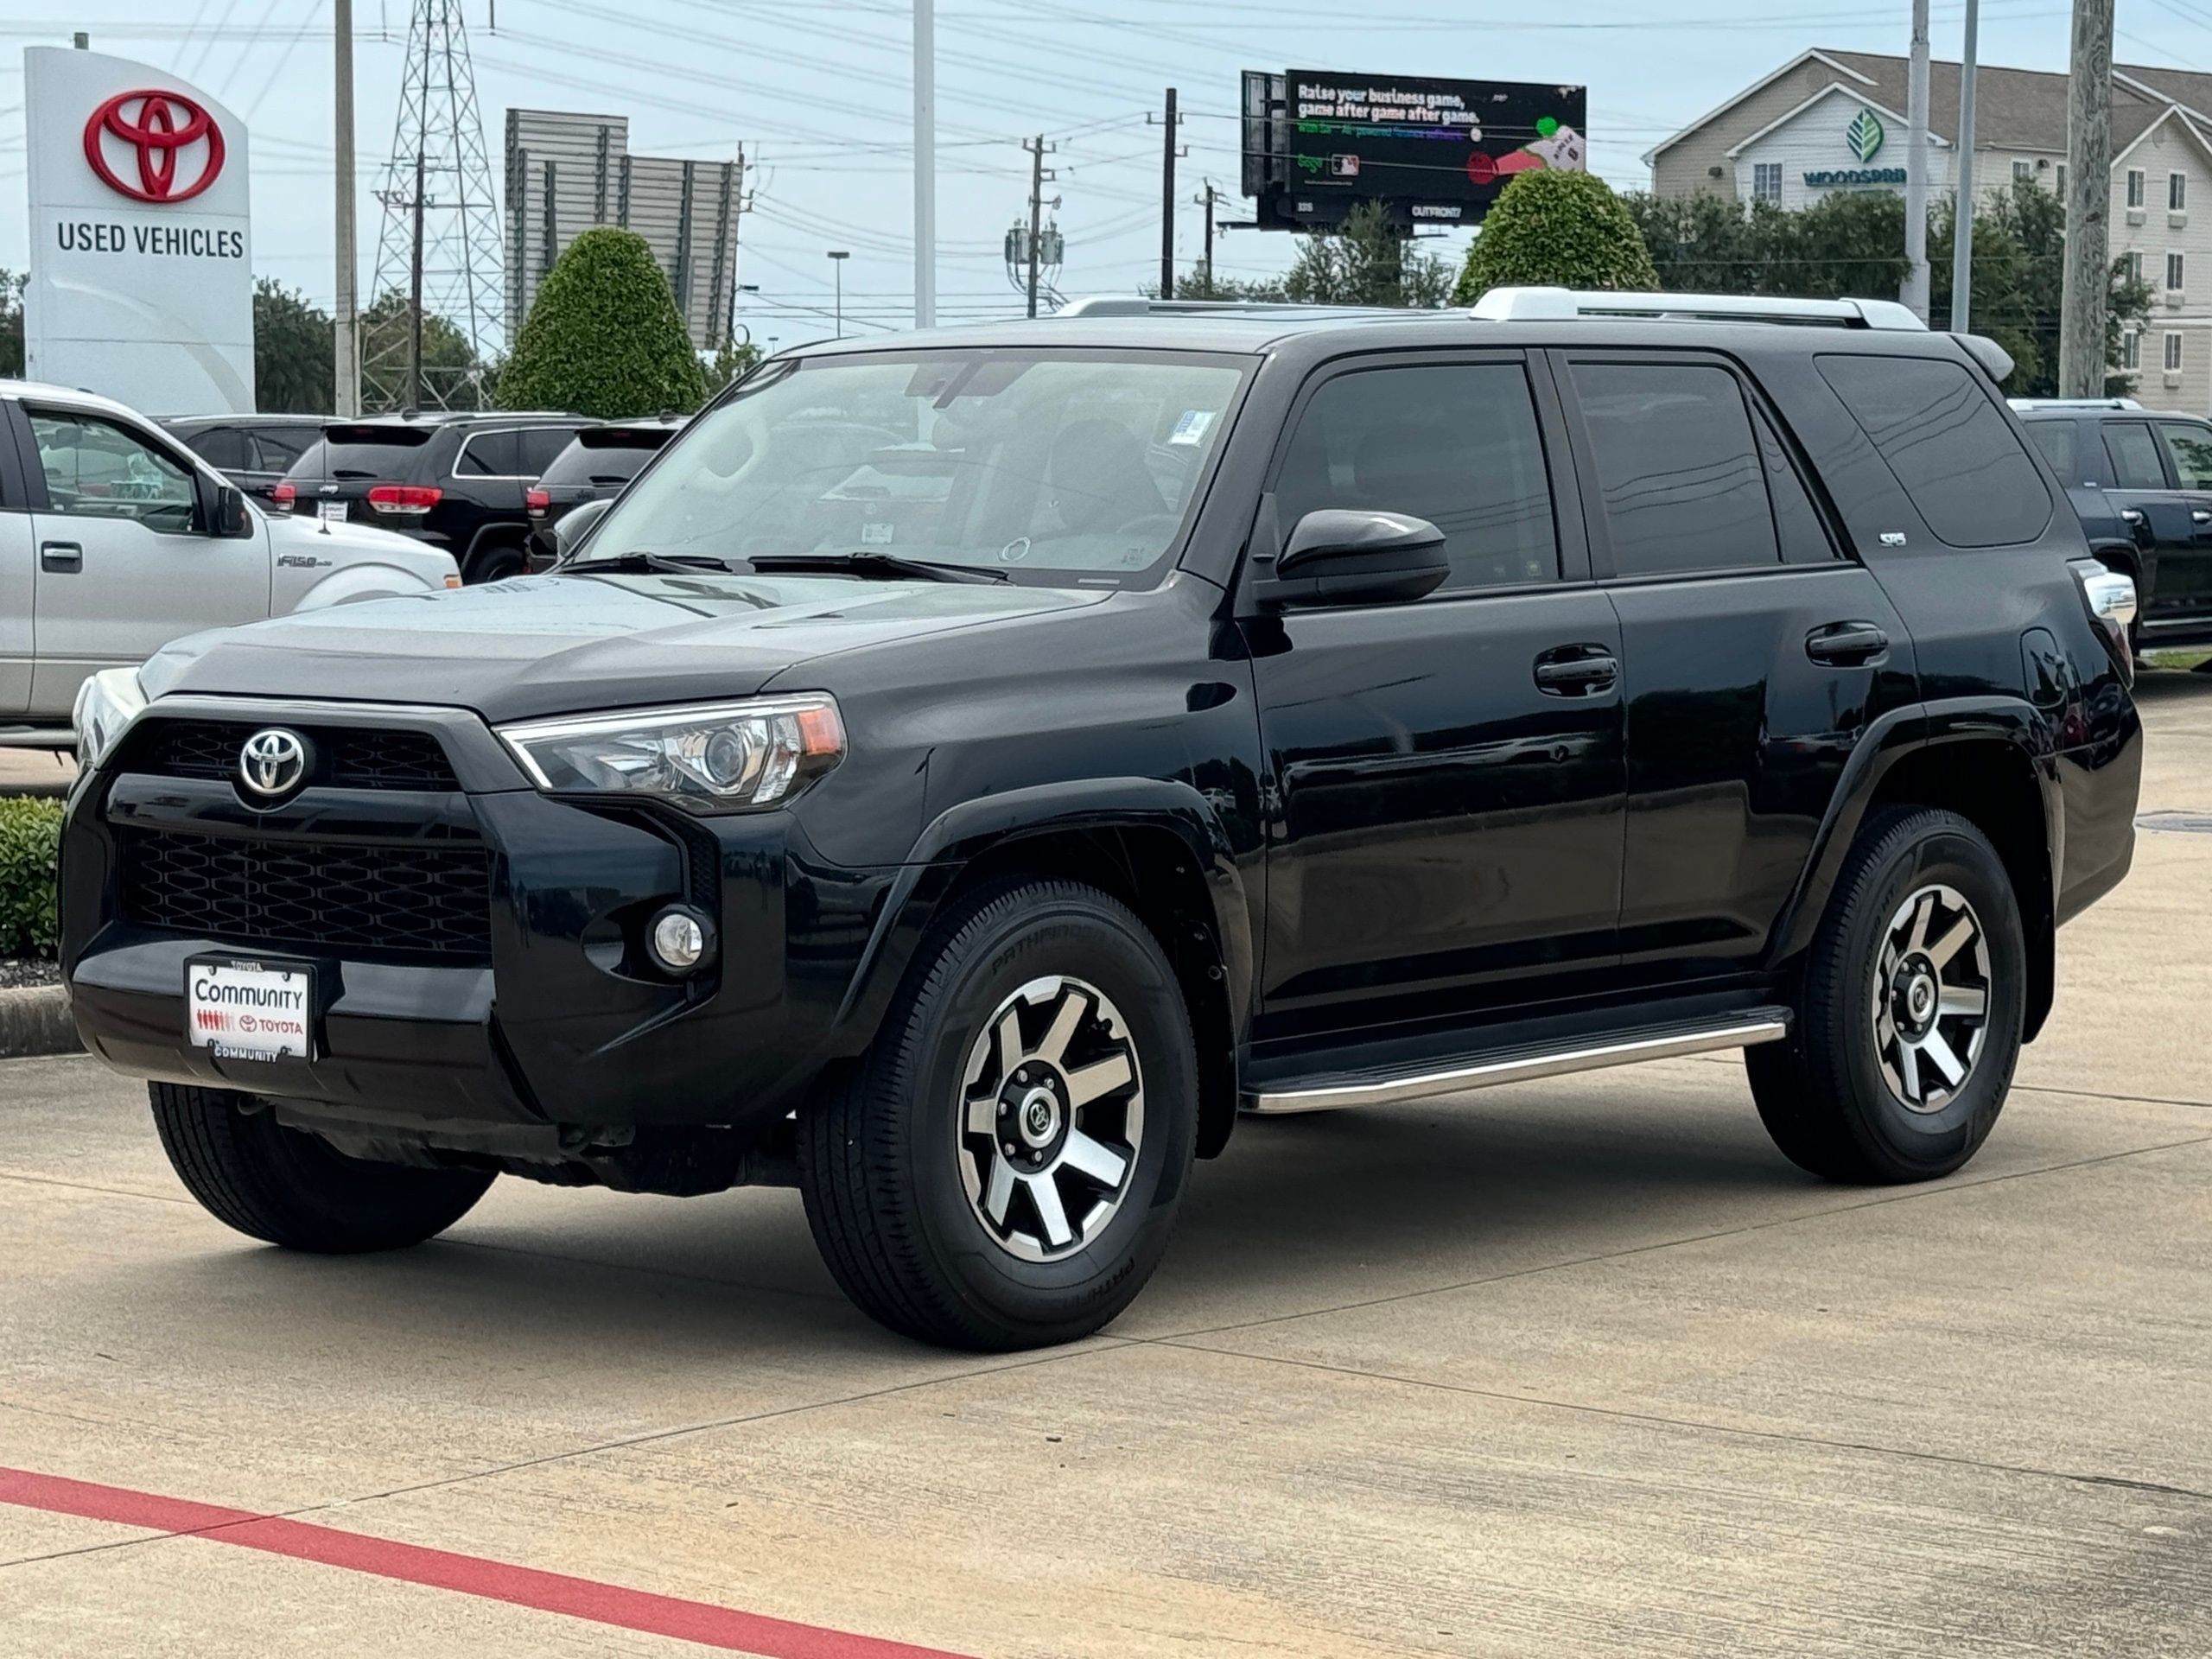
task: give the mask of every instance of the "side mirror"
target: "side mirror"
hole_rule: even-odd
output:
[[[213,535],[224,538],[241,538],[251,534],[251,518],[243,491],[234,485],[226,482],[216,486],[213,495]]]
[[[552,534],[556,559],[565,559],[575,552],[610,508],[611,499],[601,499],[582,504],[555,523]]]
[[[1432,523],[1407,514],[1365,509],[1319,509],[1305,515],[1294,528],[1269,578],[1258,592],[1262,602],[1281,608],[1416,601],[1435,589],[1451,573],[1444,534]]]

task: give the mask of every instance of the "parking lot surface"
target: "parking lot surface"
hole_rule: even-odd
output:
[[[757,1190],[683,1202],[505,1183],[446,1239],[403,1255],[317,1261],[251,1245],[200,1212],[168,1175],[137,1086],[80,1058],[0,1065],[0,1648],[31,1655],[677,1655],[707,1649],[866,1659],[923,1648],[982,1655],[2212,1654],[2212,836],[2184,826],[2212,817],[2212,676],[2148,677],[2147,827],[2128,883],[2061,936],[2059,1004],[1989,1145],[1963,1174],[1925,1187],[1839,1189],[1802,1177],[1767,1144],[1734,1058],[1685,1060],[1364,1113],[1247,1122],[1224,1160],[1200,1166],[1166,1267],[1103,1337],[1048,1353],[979,1359],[907,1346],[855,1314],[818,1266],[795,1194]]]

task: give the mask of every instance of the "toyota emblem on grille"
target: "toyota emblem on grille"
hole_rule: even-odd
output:
[[[248,793],[270,803],[296,791],[305,782],[310,756],[306,741],[295,731],[273,727],[256,732],[244,742],[237,770],[241,783]]]

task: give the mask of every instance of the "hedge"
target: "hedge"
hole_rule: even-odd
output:
[[[643,237],[627,230],[600,226],[579,233],[546,275],[498,378],[496,398],[502,408],[565,410],[606,420],[696,410],[704,397],[704,376],[665,277]]]
[[[46,798],[0,798],[0,957],[52,957],[57,946],[56,887],[58,844],[63,803]]]
[[[1554,285],[1580,289],[1649,291],[1659,287],[1658,276],[1642,235],[1626,207],[1602,179],[1586,173],[1541,168],[1522,172],[1511,179],[1487,214],[1469,254],[1454,295],[1454,304],[1470,305],[1495,286]]]

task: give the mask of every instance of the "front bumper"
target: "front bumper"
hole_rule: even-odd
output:
[[[531,790],[480,720],[459,709],[209,699],[160,700],[73,795],[62,855],[62,958],[81,1035],[92,1053],[132,1076],[233,1089],[416,1124],[622,1126],[769,1123],[791,1109],[840,1044],[833,1024],[897,871],[837,868],[820,859],[786,812],[701,820],[657,809],[556,801]],[[366,730],[431,734],[451,765],[450,789],[364,787],[320,779],[274,810],[249,806],[226,777],[170,775],[156,743],[172,721],[224,730],[280,723],[321,735],[331,748]],[[208,953],[313,966],[312,1058],[222,1059],[186,1039],[184,963]],[[721,948],[705,971],[680,981],[658,970],[643,951],[644,925],[667,903],[694,904],[715,918]],[[452,930],[392,929],[420,899],[417,866],[470,867],[470,848],[481,848],[483,915]],[[232,901],[200,881],[188,914],[166,887],[168,849],[189,847],[193,870],[250,868],[259,892]]]

